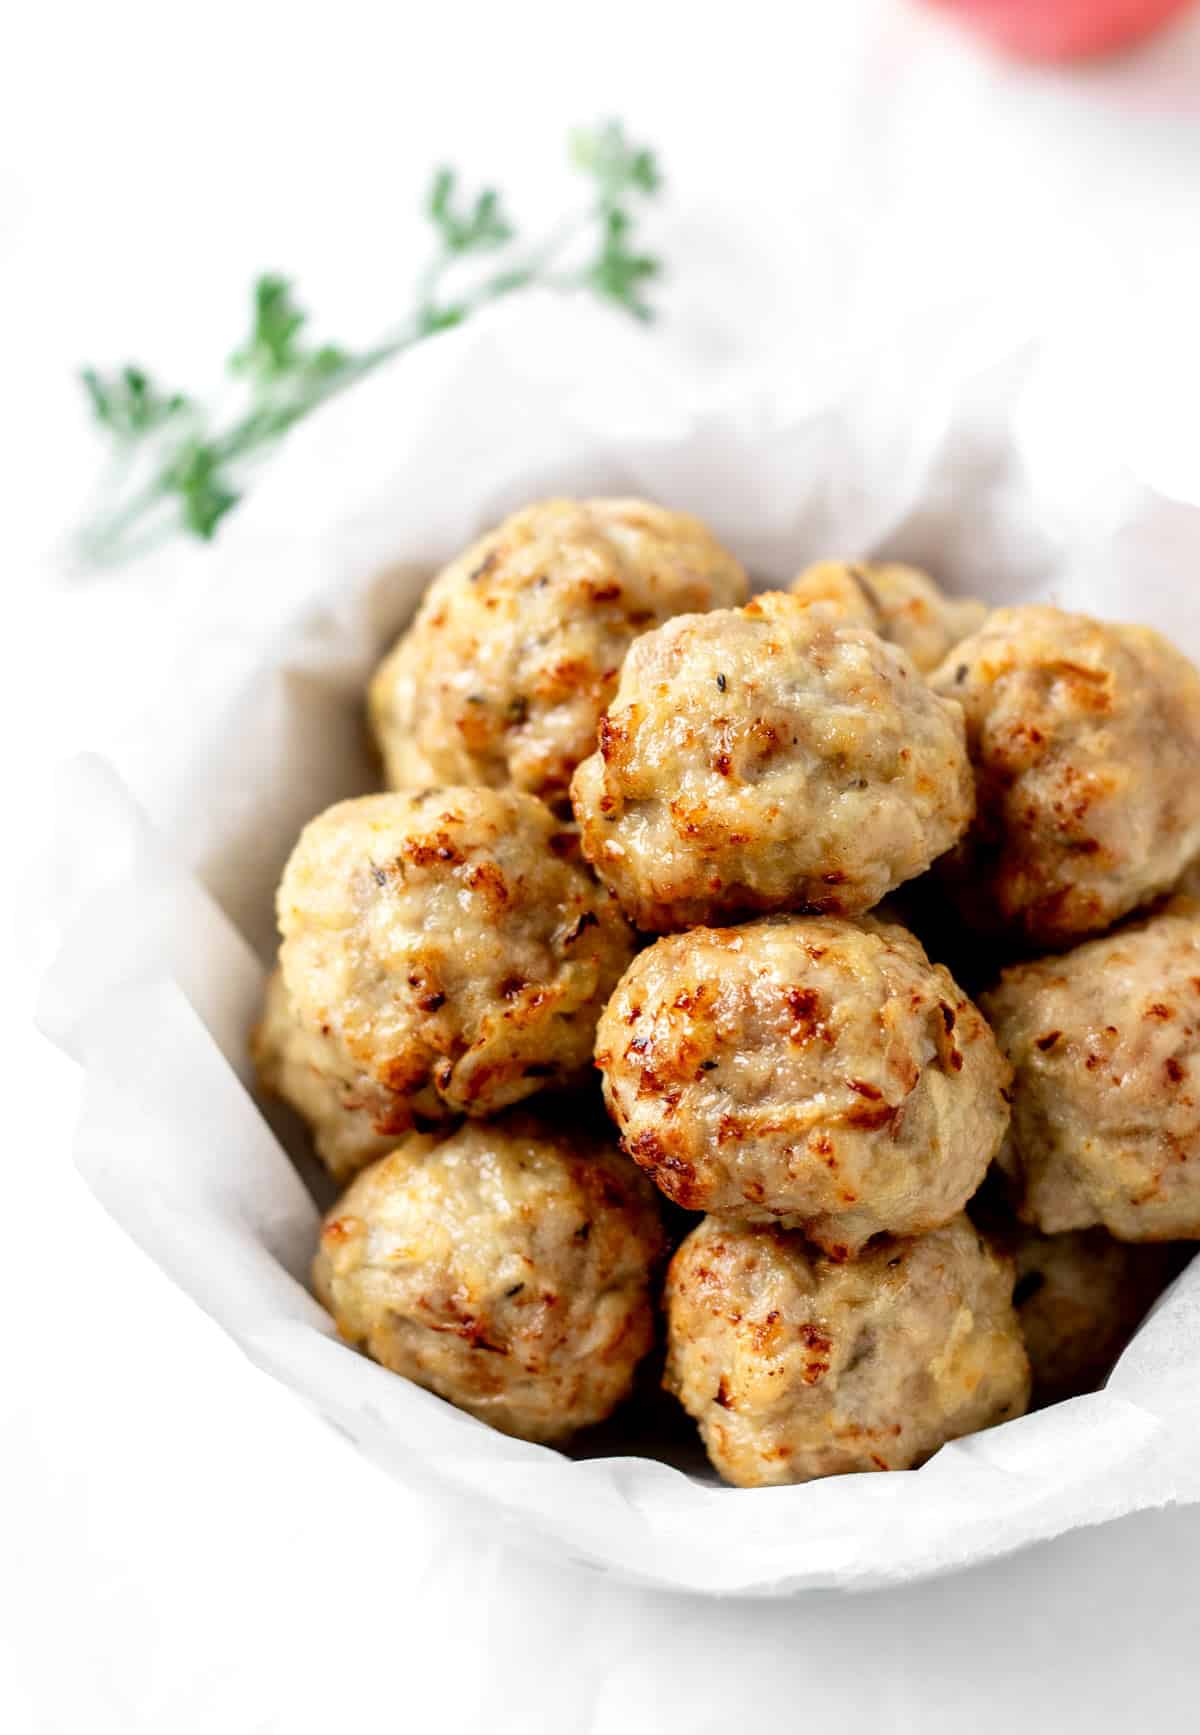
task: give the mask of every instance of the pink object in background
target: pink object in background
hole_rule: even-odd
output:
[[[1110,54],[1135,45],[1173,18],[1189,10],[1194,0],[928,0],[929,4],[957,16],[1012,54],[1033,60],[1060,61]]]

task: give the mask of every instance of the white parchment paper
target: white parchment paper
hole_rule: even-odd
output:
[[[109,1211],[248,1353],[395,1477],[455,1502],[465,1520],[503,1525],[526,1542],[646,1582],[707,1591],[777,1593],[808,1587],[871,1587],[941,1571],[1141,1508],[1200,1499],[1200,1270],[1185,1271],[1126,1353],[1105,1390],[946,1447],[920,1471],[739,1491],[646,1456],[574,1457],[503,1437],[343,1347],[305,1285],[318,1219],[311,1191],[253,1099],[244,1046],[273,946],[273,887],[301,824],[331,801],[372,786],[360,707],[365,677],[439,563],[510,508],[555,492],[637,493],[702,514],[763,581],[785,581],[810,558],[884,551],[926,562],[949,586],[1003,600],[1044,597],[1097,613],[1151,622],[1200,657],[1200,450],[1188,415],[1190,331],[1143,319],[1112,344],[1113,311],[1033,339],[999,315],[955,308],[875,338],[868,352],[826,354],[815,335],[755,370],[701,384],[641,331],[591,306],[531,296],[425,345],[302,428],[227,528],[151,714],[111,757],[77,762],[64,774],[50,888],[63,919],[62,949],[44,991],[43,1024],[87,1071],[78,1163]]]

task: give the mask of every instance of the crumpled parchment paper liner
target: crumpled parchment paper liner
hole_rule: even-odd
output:
[[[465,1520],[504,1525],[524,1542],[643,1582],[713,1592],[781,1593],[802,1588],[881,1586],[978,1561],[1082,1525],[1200,1495],[1200,1279],[1185,1271],[1123,1357],[1105,1390],[946,1447],[919,1472],[840,1478],[794,1488],[735,1490],[643,1455],[572,1457],[502,1437],[344,1347],[305,1285],[319,1215],[311,1193],[253,1098],[245,1046],[273,945],[273,886],[301,824],[332,800],[373,787],[361,711],[363,681],[438,563],[511,507],[557,492],[638,493],[701,513],[764,582],[786,582],[809,558],[880,551],[925,561],[951,586],[1002,601],[1038,597],[1156,625],[1200,655],[1200,457],[1163,435],[1164,406],[1175,401],[1169,343],[1127,357],[1097,401],[1095,341],[1082,329],[1034,340],[990,313],[915,328],[829,369],[814,339],[755,371],[700,384],[620,319],[584,305],[531,296],[413,352],[302,428],[223,536],[145,724],[103,760],[80,760],[64,772],[49,889],[62,916],[62,949],[45,987],[42,1022],[87,1072],[77,1159],[92,1188],[129,1232],[243,1348],[392,1476],[454,1503]]]

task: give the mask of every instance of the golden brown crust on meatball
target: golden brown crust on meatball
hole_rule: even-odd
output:
[[[724,1479],[742,1486],[801,1482],[833,1474],[912,1468],[949,1440],[1022,1414],[1029,1394],[1028,1363],[1011,1303],[1012,1269],[961,1216],[927,1236],[880,1242],[857,1260],[838,1264],[813,1252],[798,1234],[707,1217],[673,1256],[667,1280],[668,1356],[664,1382],[697,1421],[711,1460]]]
[[[627,1150],[671,1199],[687,1209],[784,1219],[834,1256],[847,1256],[880,1231],[914,1235],[956,1216],[981,1181],[1007,1129],[1009,1070],[985,1021],[943,967],[931,964],[916,937],[900,926],[864,919],[776,917],[738,927],[697,930],[660,939],[632,961],[599,1022],[596,1049],[607,1104]]]
[[[490,1123],[469,1122],[445,1139],[410,1133],[397,1149],[362,1173],[326,1218],[314,1267],[314,1287],[344,1337],[381,1363],[506,1433],[532,1440],[555,1441],[605,1418],[629,1392],[637,1364],[653,1344],[652,1279],[665,1246],[653,1193],[633,1165],[613,1148],[520,1112]]]
[[[1181,898],[1161,913],[1061,955],[1011,967],[981,1004],[1015,1070],[1012,1130],[1003,1158],[1018,1187],[1020,1216],[1049,1234],[1101,1225],[1120,1240],[1139,1241],[1200,1238],[1200,906]]]
[[[597,722],[615,689],[619,668],[634,637],[676,614],[735,604],[747,595],[746,573],[697,519],[637,500],[605,499],[578,501],[559,499],[526,507],[472,545],[433,580],[414,622],[379,668],[370,687],[370,713],[392,787],[415,787],[436,782],[517,786],[556,804],[565,801],[574,766],[594,748]]]
[[[639,927],[657,932],[779,908],[854,914],[871,907],[895,886],[921,872],[962,834],[974,807],[959,707],[932,694],[906,654],[870,633],[782,593],[765,593],[741,609],[677,618],[635,642],[623,668],[615,700],[600,724],[599,748],[577,770],[571,792],[585,854]]]
[[[960,846],[938,866],[969,924],[983,931],[1006,931],[1035,945],[1058,946],[1102,929],[1171,886],[1200,845],[1200,672],[1152,629],[1104,623],[1041,605],[996,610],[978,633],[960,643],[929,679],[935,690],[963,705],[977,784],[978,817]]]
[[[828,560],[816,563],[803,571],[789,589],[805,603],[818,603],[835,609],[841,618],[870,629],[906,651],[922,674],[931,671],[961,639],[978,630],[987,615],[987,605],[977,599],[950,597],[923,571],[901,563],[868,561],[849,562]]]
[[[574,858],[575,842],[537,798],[510,790],[451,788],[363,797],[333,807],[307,826],[286,868],[278,895],[282,972],[296,1017],[307,1030],[325,1033],[384,1097],[384,1113],[375,1117],[376,1131],[397,1134],[415,1125],[495,1112],[546,1087],[570,1084],[589,1068],[597,1016],[633,952],[632,935],[615,902]]]
[[[251,1050],[262,1088],[292,1106],[310,1126],[316,1151],[335,1178],[343,1181],[394,1146],[395,1136],[387,1131],[392,1108],[389,1094],[352,1062],[331,1032],[306,1026],[297,1018],[280,971],[276,969],[268,980],[262,1017],[252,1035]]]
[[[1016,1271],[1014,1301],[1031,1364],[1036,1402],[1046,1405],[1099,1387],[1155,1299],[1179,1267],[1175,1249],[1164,1246],[1134,1246],[1118,1242],[1100,1228],[1050,1236],[1017,1225],[1002,1242],[1013,1257]]]

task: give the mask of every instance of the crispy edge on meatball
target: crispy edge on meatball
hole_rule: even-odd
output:
[[[446,1139],[415,1133],[360,1175],[325,1219],[314,1267],[314,1288],[344,1338],[383,1364],[505,1433],[536,1441],[555,1442],[605,1418],[629,1394],[637,1365],[653,1345],[655,1326],[653,1283],[665,1247],[655,1197],[637,1169],[609,1145],[520,1111],[492,1123],[467,1122]]]
[[[967,924],[984,932],[1001,931],[1031,946],[1060,947],[1105,927],[1169,888],[1200,848],[1200,671],[1150,628],[1104,623],[1039,604],[993,611],[980,631],[959,643],[929,679],[934,690],[962,704],[977,787],[977,818],[961,844],[938,864]]]
[[[556,500],[529,505],[473,544],[434,579],[413,623],[378,668],[369,691],[369,713],[391,786],[404,787],[440,782],[512,785],[564,805],[574,767],[594,748],[597,722],[613,694],[624,653],[639,634],[676,614],[739,603],[748,592],[745,571],[698,519],[641,501],[625,499]]]
[[[904,648],[922,674],[929,674],[959,641],[978,630],[989,612],[986,604],[976,599],[952,597],[943,592],[930,576],[918,568],[896,562],[824,560],[808,567],[793,581],[790,592],[804,602],[830,606],[841,618],[875,631],[881,637]]]
[[[697,1422],[711,1460],[723,1479],[743,1487],[801,1482],[829,1475],[910,1468],[926,1460],[945,1442],[1022,1414],[1029,1398],[1029,1365],[1011,1303],[1013,1269],[961,1215],[946,1226],[914,1239],[880,1241],[858,1260],[837,1264],[814,1252],[799,1235],[781,1229],[706,1218],[675,1254],[667,1279],[668,1357],[664,1382]]]
[[[1200,904],[1178,897],[1158,913],[1067,952],[1010,967],[980,1003],[1014,1069],[1012,1127],[1000,1159],[1017,1191],[1021,1217],[1047,1234],[1100,1225],[1121,1241],[1200,1239]]]
[[[976,1190],[1006,1134],[1011,1073],[985,1020],[943,967],[931,964],[918,940],[904,928],[870,918],[776,917],[738,927],[696,930],[660,939],[633,959],[600,1020],[595,1047],[607,1104],[627,1150],[669,1198],[684,1208],[784,1220],[835,1257],[846,1257],[880,1231],[915,1235],[953,1218]]]
[[[639,927],[652,933],[786,909],[852,915],[868,909],[899,884],[922,872],[961,836],[973,814],[974,794],[958,705],[932,694],[905,653],[865,630],[777,591],[756,596],[745,608],[677,618],[636,641],[623,667],[615,699],[600,723],[598,750],[579,765],[571,790],[584,853]]]
[[[282,972],[296,1018],[308,1032],[325,1033],[381,1098],[370,1106],[377,1127],[391,1133],[467,1115],[486,1116],[544,1089],[571,1086],[589,1072],[596,1020],[633,950],[633,936],[615,901],[576,860],[576,840],[536,798],[519,792],[459,788],[363,797],[334,806],[307,826],[285,870],[278,897]]]

